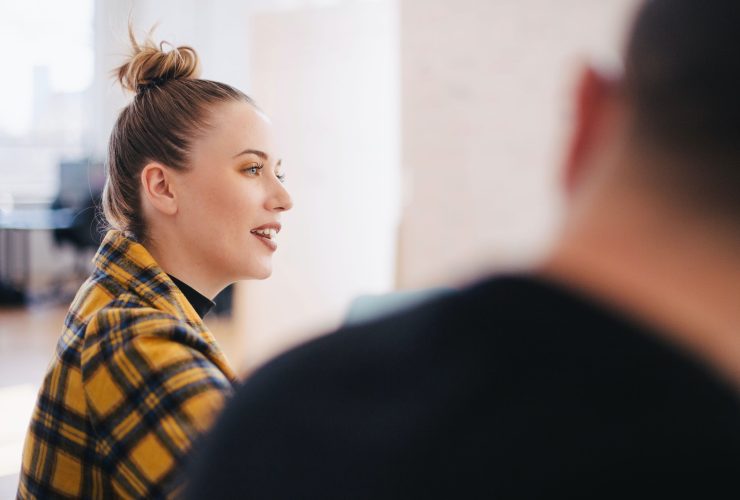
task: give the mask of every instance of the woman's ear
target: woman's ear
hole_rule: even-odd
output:
[[[173,215],[177,213],[178,208],[177,199],[171,177],[172,173],[168,168],[161,164],[156,162],[150,162],[141,171],[140,178],[143,190],[144,199],[148,201],[155,210],[167,215]]]
[[[607,77],[601,74],[591,66],[587,66],[581,71],[575,91],[574,100],[574,121],[563,170],[563,181],[566,194],[570,197],[576,191],[593,164],[592,155],[599,145],[610,98],[613,84]]]

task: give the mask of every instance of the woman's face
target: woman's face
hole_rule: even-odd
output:
[[[191,153],[191,167],[186,171],[175,175],[178,209],[176,223],[195,265],[200,267],[215,278],[230,282],[242,279],[263,279],[270,276],[272,269],[272,256],[277,248],[276,234],[280,231],[280,215],[292,207],[292,201],[282,182],[283,176],[280,158],[269,119],[251,105],[242,101],[217,104],[208,120],[211,125],[204,135],[194,141]]]

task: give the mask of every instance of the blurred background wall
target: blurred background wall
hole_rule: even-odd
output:
[[[252,77],[251,93],[273,118],[282,134],[288,187],[294,198],[294,210],[283,215],[284,224],[272,279],[261,282],[244,282],[237,293],[236,322],[245,333],[245,353],[249,367],[308,335],[336,327],[353,298],[360,294],[389,292],[394,286],[395,253],[399,214],[399,165],[398,36],[396,2],[386,1],[337,3],[332,5],[256,13],[250,21]]]
[[[590,60],[609,66],[618,65],[623,32],[637,2],[630,0],[459,0],[400,0],[401,24],[402,168],[405,192],[398,264],[399,286],[426,286],[456,282],[479,275],[483,269],[496,270],[527,265],[548,246],[559,217],[559,170],[564,143],[569,133],[571,93],[577,71]]]

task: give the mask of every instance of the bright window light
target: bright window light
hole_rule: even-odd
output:
[[[32,123],[34,104],[35,74],[48,74],[47,83],[51,92],[79,92],[89,87],[92,82],[94,61],[93,50],[93,0],[69,0],[62,2],[54,0],[32,0],[27,1],[3,2],[0,6],[0,56],[4,66],[3,76],[0,80],[0,135],[20,136],[28,133]]]

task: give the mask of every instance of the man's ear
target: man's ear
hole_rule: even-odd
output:
[[[156,162],[149,162],[141,171],[140,178],[143,190],[144,199],[148,201],[157,211],[167,215],[173,215],[178,212],[177,199],[172,181],[172,173],[168,168],[161,164]]]
[[[577,190],[591,165],[591,156],[598,144],[604,126],[609,100],[612,94],[613,82],[590,66],[586,66],[581,72],[575,89],[574,102],[575,112],[573,128],[566,155],[563,176],[563,180],[566,193],[570,196]]]

